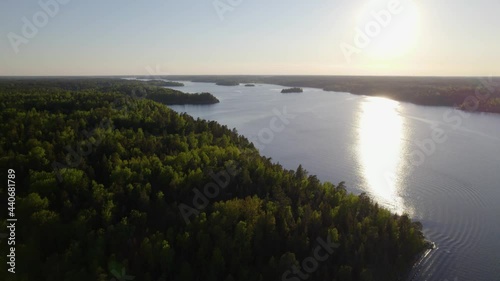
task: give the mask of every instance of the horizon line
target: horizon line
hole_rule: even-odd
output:
[[[324,74],[157,74],[153,75],[147,74],[113,74],[109,75],[0,75],[0,78],[76,78],[85,77],[90,78],[123,77],[165,77],[182,76],[186,77],[191,76],[215,76],[226,77],[231,76],[235,77],[240,76],[257,76],[261,77],[270,76],[293,77],[293,76],[312,77],[378,77],[421,78],[482,78],[487,77],[496,78],[500,78],[500,75],[367,75],[359,74],[361,75]]]

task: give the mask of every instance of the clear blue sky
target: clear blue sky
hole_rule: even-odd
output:
[[[58,4],[59,9],[43,26],[43,9],[37,1],[1,0],[0,8],[0,75],[94,75],[203,74],[298,74],[345,75],[500,75],[500,0],[439,0],[399,0],[403,12],[393,13],[386,7],[391,0],[220,0],[221,6],[235,4],[229,11],[218,13],[213,0],[157,0],[149,1],[127,0],[71,0],[66,4]],[[369,43],[361,47],[355,43],[356,29],[364,30],[375,19],[371,12],[384,10],[391,12],[391,20],[369,39]],[[23,16],[33,23],[34,15],[39,15],[39,29],[30,39],[23,35]],[[340,46],[356,48],[357,52],[347,55]],[[41,2],[52,2],[57,0],[43,0]]]

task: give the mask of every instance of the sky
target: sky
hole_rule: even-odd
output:
[[[496,0],[306,0],[143,0],[42,0],[36,1],[2,0],[0,4],[0,76],[33,75],[185,75],[200,74],[311,75],[391,75],[414,76],[500,76],[500,1]]]

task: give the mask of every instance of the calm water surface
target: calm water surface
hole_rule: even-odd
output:
[[[262,154],[281,164],[288,169],[296,169],[299,164],[323,181],[339,182],[344,180],[351,191],[357,193],[366,192],[377,202],[395,212],[410,214],[412,218],[423,223],[425,236],[436,244],[437,248],[429,254],[420,266],[414,280],[467,281],[471,280],[500,281],[500,115],[461,112],[444,107],[425,107],[374,97],[357,96],[346,93],[325,92],[319,89],[305,88],[303,93],[281,94],[281,86],[267,85],[223,87],[208,83],[185,82],[186,86],[178,89],[187,92],[210,92],[220,100],[220,104],[204,106],[171,106],[174,110],[233,127],[254,142]]]

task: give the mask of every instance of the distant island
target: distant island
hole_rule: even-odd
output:
[[[220,81],[216,82],[216,85],[223,86],[238,86],[239,84],[238,82],[230,81]]]
[[[302,93],[303,91],[303,89],[301,88],[296,87],[292,88],[284,89],[280,92],[283,93]]]
[[[255,85],[253,84],[246,84],[245,87],[255,87]]]

